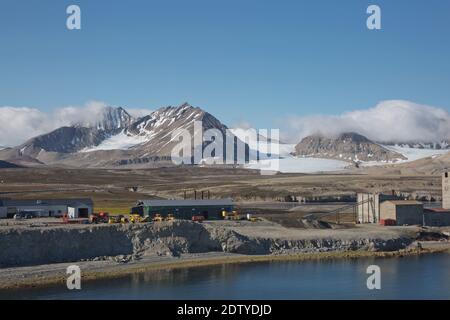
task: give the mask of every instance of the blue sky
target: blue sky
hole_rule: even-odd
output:
[[[334,114],[372,107],[381,100],[403,99],[444,108],[450,111],[450,0],[345,1],[205,0],[116,1],[2,0],[0,4],[0,106],[30,106],[45,111],[68,105],[82,105],[92,99],[126,107],[154,109],[159,106],[180,104],[185,101],[204,108],[229,125],[245,120],[257,127],[269,127],[291,115]],[[369,31],[366,27],[366,9],[369,4],[378,4],[382,11],[382,31]],[[78,4],[82,11],[82,31],[66,30],[66,7],[70,4]]]

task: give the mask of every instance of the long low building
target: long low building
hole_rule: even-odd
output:
[[[155,214],[159,214],[164,217],[172,213],[176,219],[190,219],[196,215],[202,215],[207,219],[222,219],[222,211],[231,212],[234,208],[233,200],[228,198],[226,199],[198,200],[139,200],[136,206],[132,208],[132,213],[144,216],[154,216]]]
[[[0,200],[0,218],[11,218],[18,213],[32,213],[35,215],[46,217],[60,217],[67,213],[72,218],[87,218],[93,211],[93,203],[91,199],[54,199],[32,200],[12,200],[7,199],[3,200]]]

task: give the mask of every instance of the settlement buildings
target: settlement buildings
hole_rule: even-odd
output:
[[[383,223],[388,222],[393,225],[413,225],[436,226],[450,226],[450,181],[449,172],[445,171],[442,175],[442,208],[424,208],[423,203],[412,200],[403,200],[392,192],[392,195],[378,194],[358,193],[356,206],[357,210],[357,223]]]
[[[383,223],[387,220],[392,221],[397,225],[423,225],[423,205],[420,201],[403,200],[398,196],[393,193],[391,195],[376,193],[377,194],[359,193],[357,195],[357,219],[358,223]]]

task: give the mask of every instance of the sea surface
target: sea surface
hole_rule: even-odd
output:
[[[82,283],[82,290],[68,290],[64,285],[35,289],[7,291],[0,292],[0,299],[170,299],[233,299],[237,300],[254,299],[418,299],[450,299],[450,253],[425,255],[399,258],[362,258],[350,260],[342,259],[323,261],[299,261],[232,264],[150,272],[130,275],[110,280],[101,280]],[[367,268],[373,264],[380,268],[380,279],[381,289],[368,290],[367,283],[368,275]]]

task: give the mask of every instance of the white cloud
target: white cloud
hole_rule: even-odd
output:
[[[250,122],[246,121],[240,121],[236,123],[231,126],[231,128],[236,129],[249,129],[253,128]]]
[[[149,115],[150,114],[154,111],[149,109],[143,108],[127,108],[126,110],[132,117],[137,118]]]
[[[69,106],[57,109],[53,113],[49,115],[49,118],[53,120],[51,121],[56,124],[55,128],[67,125],[73,125],[78,124],[86,126],[91,126],[96,124],[98,120],[101,120],[105,110],[109,106],[103,102],[94,101],[90,101],[83,106]]]
[[[319,133],[328,136],[333,136],[345,132],[356,132],[363,135],[372,140],[383,142],[407,142],[411,141],[426,142],[437,142],[450,137],[450,113],[443,109],[402,100],[390,100],[381,102],[371,109],[351,111],[338,116],[322,115],[302,117],[290,117],[286,121],[288,129],[285,133],[284,138],[291,142],[296,143],[306,136]]]
[[[98,120],[102,119],[103,112],[108,105],[105,102],[91,101],[82,106],[70,106],[59,108],[49,113],[43,112],[36,108],[24,107],[14,107],[8,106],[0,107],[0,146],[16,146],[35,136],[49,132],[59,127],[77,124],[85,125],[87,126],[96,124]],[[138,117],[152,112],[146,109],[126,109],[134,117]]]
[[[0,145],[5,146],[12,146],[20,143],[31,137],[47,132],[54,128],[54,124],[49,120],[47,115],[35,108],[21,107],[7,107],[0,107]]]
[[[411,141],[436,142],[446,138],[450,138],[450,114],[445,109],[399,100],[382,101],[373,108],[348,112],[341,115],[322,115],[303,117],[290,117],[284,121],[281,130],[281,139],[286,142],[297,143],[305,136],[317,133],[321,133],[325,135],[336,135],[343,132],[357,132],[373,140],[381,142],[406,142]],[[59,127],[78,123],[90,125],[98,121],[107,105],[103,102],[91,101],[82,106],[71,106],[60,108],[48,113],[43,112],[36,108],[24,107],[14,107],[8,106],[0,107],[0,146],[13,146],[18,145],[32,137],[46,133]],[[148,115],[152,111],[144,108],[126,109],[132,116],[137,117]],[[233,126],[239,128],[247,128],[251,125],[245,122],[241,122]]]

